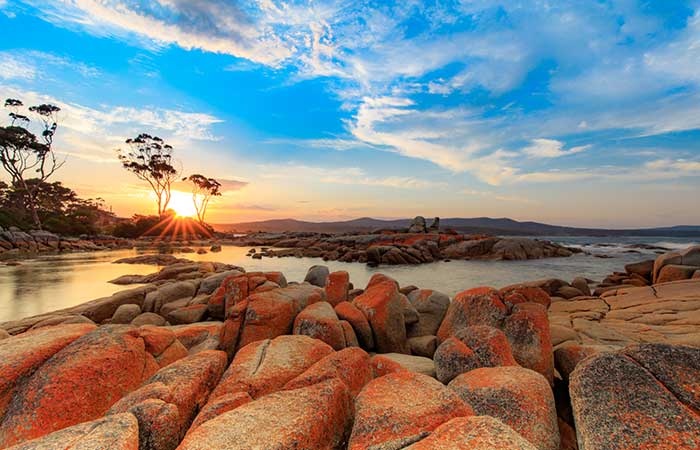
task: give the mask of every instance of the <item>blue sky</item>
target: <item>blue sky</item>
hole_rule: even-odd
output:
[[[168,0],[74,0],[64,1],[0,0],[0,95],[23,98],[25,102],[51,101],[63,107],[57,147],[69,159],[58,178],[85,196],[102,196],[121,214],[150,211],[147,191],[117,165],[114,152],[126,138],[144,131],[160,135],[173,144],[184,173],[202,172],[227,181],[225,195],[212,206],[211,221],[222,222],[289,217],[317,220],[424,215],[507,217],[583,226],[630,227],[700,223],[700,1],[469,1],[423,2]]]

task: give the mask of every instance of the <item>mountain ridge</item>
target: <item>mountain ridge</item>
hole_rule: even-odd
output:
[[[440,219],[441,229],[453,229],[459,232],[473,234],[480,233],[502,235],[546,236],[655,236],[678,237],[700,237],[700,225],[678,225],[674,226],[630,229],[615,229],[560,226],[530,221],[519,221],[508,218],[475,217],[477,218],[450,218]],[[217,231],[228,232],[251,232],[255,231],[274,232],[296,231],[303,232],[335,233],[352,232],[368,232],[380,229],[399,229],[408,227],[412,219],[395,219],[387,220],[363,217],[344,221],[320,222],[304,221],[290,218],[225,224],[212,224]],[[433,219],[427,218],[428,224]]]

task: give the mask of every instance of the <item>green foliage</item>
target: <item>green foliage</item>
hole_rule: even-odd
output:
[[[43,225],[44,229],[57,234],[75,236],[83,234],[96,234],[100,232],[100,222],[114,219],[114,215],[104,210],[101,201],[90,199],[86,200],[79,198],[75,192],[58,182],[49,183],[36,179],[29,179],[22,184],[16,183],[10,186],[5,183],[0,182],[0,226],[6,227],[15,226],[26,231],[35,227],[31,209],[30,202],[34,202],[34,207]],[[28,190],[32,193],[31,200]]]

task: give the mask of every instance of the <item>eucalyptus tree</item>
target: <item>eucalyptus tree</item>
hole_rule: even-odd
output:
[[[205,222],[205,217],[208,205],[212,197],[221,196],[221,184],[216,179],[206,177],[200,174],[194,174],[182,179],[185,181],[189,181],[192,185],[192,198],[199,222],[203,225]]]

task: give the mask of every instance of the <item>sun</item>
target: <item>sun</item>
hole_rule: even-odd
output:
[[[194,217],[197,213],[192,199],[192,195],[190,194],[178,191],[172,191],[170,201],[168,207],[174,211],[178,217]]]

